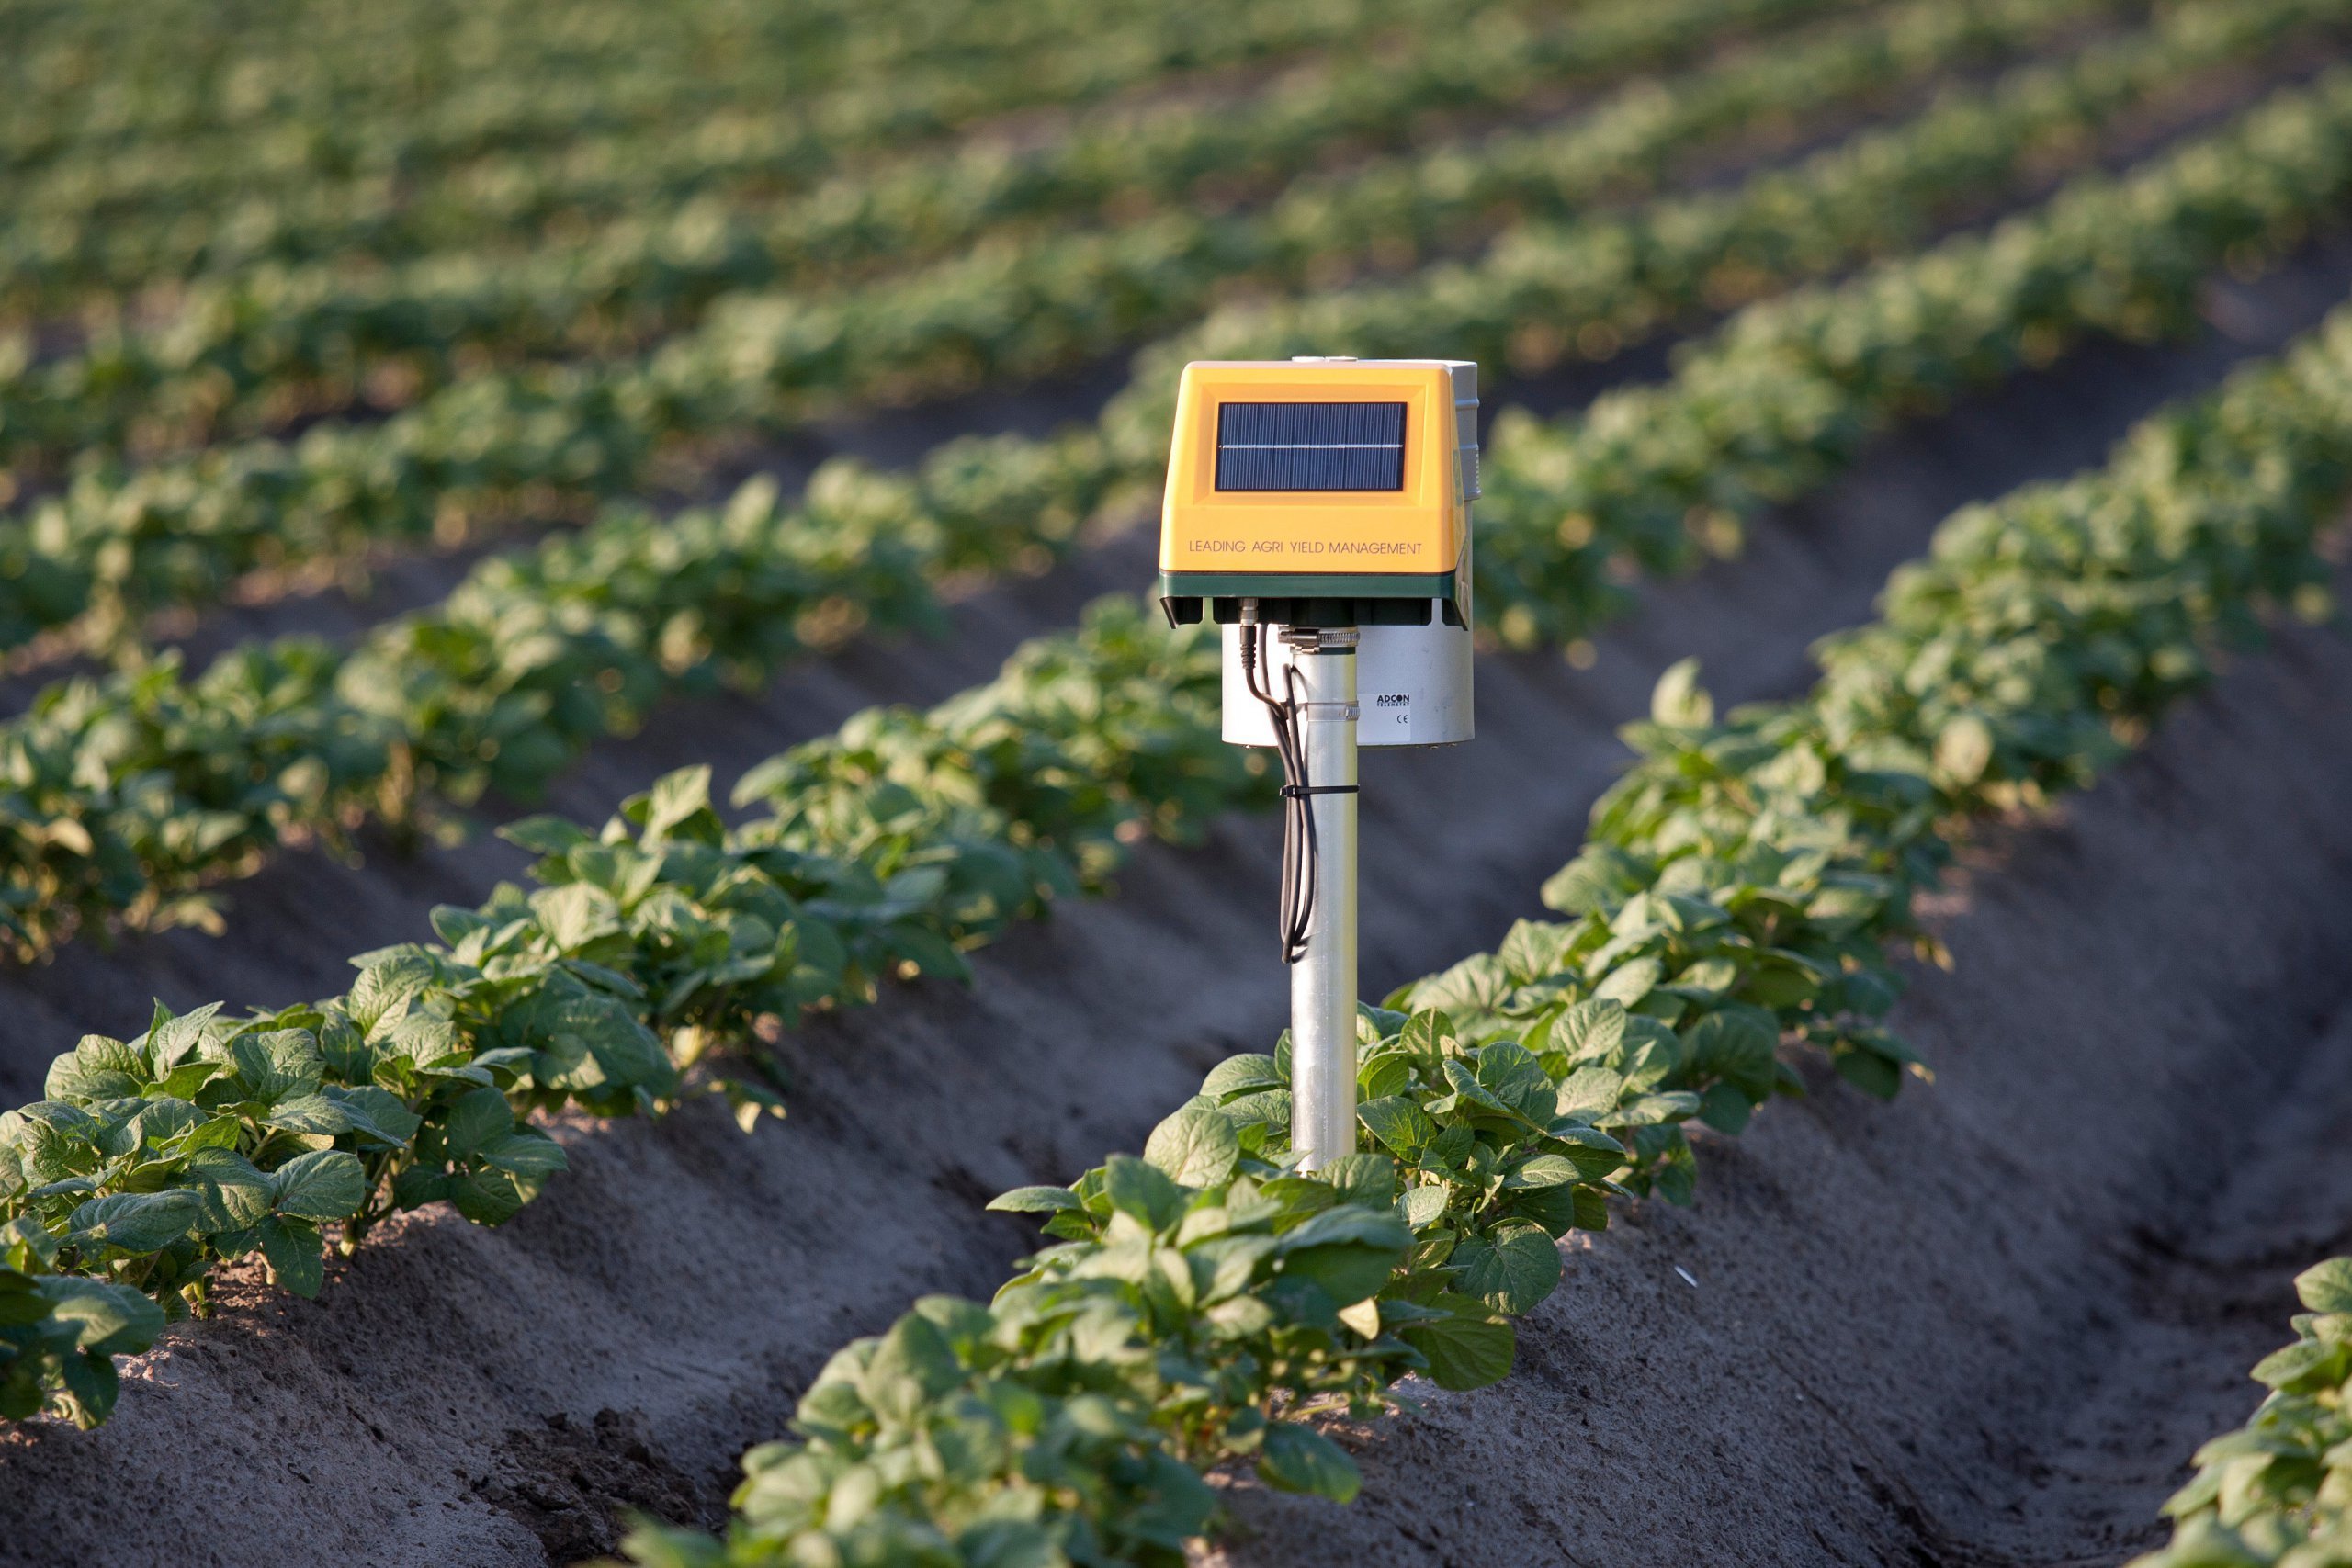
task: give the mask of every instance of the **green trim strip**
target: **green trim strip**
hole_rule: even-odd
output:
[[[1430,574],[1358,574],[1319,573],[1277,574],[1161,572],[1159,592],[1162,597],[1358,598],[1453,599],[1455,572]]]

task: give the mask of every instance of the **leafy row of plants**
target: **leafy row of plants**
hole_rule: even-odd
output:
[[[216,885],[248,871],[287,838],[332,833],[368,814],[403,822],[424,796],[469,801],[488,788],[526,799],[596,738],[630,728],[666,689],[722,677],[749,682],[797,653],[865,626],[922,626],[933,610],[929,583],[1069,538],[1099,499],[1064,468],[1072,444],[963,445],[913,483],[835,468],[793,509],[756,487],[727,507],[664,519],[626,511],[523,557],[488,561],[442,606],[390,623],[345,655],[300,638],[237,651],[193,680],[170,664],[52,688],[0,733],[0,904],[20,952],[42,953],[93,919],[153,927],[214,919]],[[2205,267],[2252,244],[2286,244],[2329,207],[2352,174],[2352,87],[2339,82],[2282,101],[2119,186],[2098,186],[1973,246],[1978,264],[1956,266],[1951,247],[1850,286],[1861,327],[1829,332],[1848,295],[1825,294],[1787,317],[1865,367],[1903,367],[1904,375],[1841,388],[1797,352],[1812,338],[1733,335],[1747,378],[1727,397],[1703,357],[1651,405],[1680,417],[1613,423],[1606,403],[1594,423],[1620,459],[1554,471],[1510,439],[1496,443],[1480,560],[1482,613],[1510,640],[1579,637],[1621,602],[1608,565],[1640,539],[1659,490],[1671,497],[1643,564],[1688,565],[1688,501],[1668,488],[1692,474],[1747,482],[1791,453],[1764,444],[1753,422],[1845,444],[1808,447],[1782,488],[1736,498],[1743,507],[1788,491],[1943,375],[1958,381],[2009,364],[2036,336],[2090,326],[2132,332],[2157,305],[2185,314]],[[1572,525],[1597,495],[1637,501],[1588,531]]]
[[[2199,140],[2123,178],[2079,181],[2037,213],[1872,269],[1842,287],[1804,289],[1747,309],[1680,364],[1671,383],[1605,394],[1575,423],[1511,418],[1496,430],[1481,553],[1496,597],[1485,606],[1502,639],[1518,647],[1576,635],[1613,594],[1598,569],[1611,558],[1666,571],[1735,541],[1744,520],[1836,478],[1878,431],[2022,370],[2048,366],[2087,333],[2142,343],[2195,328],[2205,280],[2224,265],[2245,277],[2336,223],[2352,180],[2352,73],[2331,71],[2307,90],[2279,96],[2216,136]],[[1577,555],[1555,547],[1588,533],[1609,548]]]
[[[1558,1274],[1551,1236],[1603,1221],[1610,1190],[1689,1191],[1688,1118],[1727,1129],[1795,1078],[1773,1055],[1783,1031],[1826,1049],[1848,1077],[1887,1092],[1908,1053],[1876,1025],[1895,990],[1881,942],[1913,931],[1908,894],[1934,874],[1952,819],[2083,781],[2206,671],[2214,635],[2251,629],[2262,604],[2317,591],[2313,533],[2352,478],[2352,314],[2281,364],[2242,374],[2215,400],[2143,427],[2102,475],[2029,491],[1947,524],[1931,559],[1897,576],[1884,623],[1832,646],[1814,700],[1713,720],[1687,668],[1668,676],[1635,739],[1650,757],[1601,804],[1593,845],[1546,888],[1568,922],[1521,924],[1501,948],[1393,998],[1415,1012],[1368,1012],[1364,1120],[1383,1148],[1306,1179],[1283,1167],[1283,1053],[1227,1063],[1136,1160],[1015,1198],[1073,1246],[1044,1255],[1001,1312],[938,1303],[837,1362],[803,1417],[827,1451],[762,1458],[739,1551],[760,1553],[805,1526],[988,1556],[1043,1538],[1083,1557],[1165,1559],[1206,1517],[1193,1466],[1261,1452],[1268,1480],[1343,1495],[1352,1470],[1274,1391],[1374,1402],[1406,1371],[1469,1388],[1508,1370],[1511,1315],[1541,1302]],[[876,713],[746,777],[738,796],[771,811],[729,835],[697,769],[667,778],[596,833],[546,818],[514,825],[539,886],[435,915],[436,941],[365,954],[345,995],[245,1020],[162,1011],[134,1041],[90,1035],[52,1067],[45,1100],[0,1118],[0,1202],[10,1249],[5,1387],[87,1422],[106,1414],[108,1356],[153,1338],[151,1312],[63,1305],[51,1276],[140,1290],[162,1314],[204,1310],[219,1266],[256,1253],[288,1288],[316,1290],[330,1224],[347,1247],[395,1209],[445,1200],[484,1223],[511,1215],[561,1166],[561,1149],[527,1118],[566,1104],[607,1116],[662,1110],[696,1078],[752,1115],[775,1105],[752,1043],[809,1006],[863,1000],[888,974],[961,974],[957,949],[1107,870],[1127,841],[1185,833],[1219,808],[1272,795],[1260,772],[1218,739],[1215,644],[1114,602],[1080,637],[1034,645],[993,685],[931,711]]]
[[[264,268],[188,290],[160,322],[116,319],[75,350],[0,378],[0,457],[15,462],[119,445],[252,433],[301,413],[340,409],[372,393],[409,399],[446,384],[470,367],[593,350],[639,349],[725,299],[706,337],[667,352],[651,366],[624,365],[625,379],[650,376],[688,406],[716,403],[727,414],[745,393],[780,404],[779,412],[955,385],[982,311],[1020,314],[975,288],[1011,273],[1051,286],[1057,343],[1049,365],[1097,351],[1193,313],[1218,280],[1249,271],[1268,248],[1266,226],[1249,214],[1222,213],[1182,199],[1204,176],[1228,177],[1243,188],[1277,183],[1317,153],[1351,141],[1405,143],[1423,115],[1477,103],[1510,105],[1564,82],[1600,80],[1651,59],[1671,60],[1704,50],[1724,20],[1722,0],[1619,1],[1536,30],[1439,23],[1406,64],[1379,57],[1245,104],[1186,106],[1018,159],[1012,178],[1035,169],[1079,204],[1156,197],[1136,219],[1103,231],[1069,232],[1068,223],[994,237],[985,251],[835,296],[801,297],[801,283],[823,280],[821,248],[846,192],[891,200],[890,182],[859,174],[815,197],[809,209],[795,206],[771,233],[713,222],[708,209],[525,256],[432,253],[413,262],[355,273],[334,263]],[[737,316],[783,310],[807,363],[749,367],[729,345],[743,329]],[[960,231],[950,230],[933,251],[960,253],[1001,226],[986,190]],[[926,165],[911,182],[954,200],[967,189],[970,164]],[[1852,0],[1739,0],[1738,10],[1763,17],[1849,6]],[[2002,0],[2003,5],[2077,15],[2114,0]],[[893,235],[873,235],[867,257],[890,261]],[[765,325],[769,358],[796,351],[776,343],[777,324]],[[817,277],[794,275],[798,256],[820,265]],[[862,345],[887,332],[882,355]]]
[[[0,66],[0,169],[19,178],[80,154],[239,141],[252,152],[322,129],[341,110],[354,147],[318,146],[311,154],[322,175],[348,170],[354,153],[410,173],[499,151],[549,148],[574,135],[635,129],[745,100],[761,84],[789,93],[924,65],[955,50],[986,63],[996,51],[1066,39],[1077,9],[1033,1],[1006,6],[991,26],[954,6],[895,0],[857,8],[828,0],[780,13],[705,0],[674,8],[664,25],[622,6],[590,1],[554,17],[503,0],[469,6],[411,0],[344,15],[296,2],[238,5],[233,14],[164,0],[155,5],[11,6],[6,19],[18,46]],[[600,73],[600,93],[564,92],[584,70]]]
[[[786,660],[865,626],[925,626],[937,609],[924,584],[956,569],[964,540],[907,526],[897,510],[853,491],[819,497],[831,525],[813,530],[767,486],[753,486],[721,509],[616,515],[523,558],[486,561],[440,606],[385,624],[347,651],[300,636],[234,649],[191,677],[172,659],[108,677],[60,682],[0,729],[0,920],[23,955],[47,951],[86,922],[117,919],[145,928],[216,923],[212,886],[250,871],[282,842],[338,832],[371,816],[404,827],[432,800],[471,802],[487,790],[528,800],[591,740],[631,728],[662,695],[727,681],[748,685]]]
[[[487,788],[526,799],[596,738],[629,728],[667,689],[723,677],[748,683],[798,652],[864,626],[920,626],[934,608],[928,584],[1074,532],[1088,507],[1054,505],[1069,478],[1055,462],[1068,446],[1015,445],[1034,464],[1012,469],[986,445],[954,492],[931,470],[933,506],[910,509],[907,484],[834,469],[794,509],[755,486],[721,511],[616,513],[526,556],[486,561],[444,605],[389,623],[345,655],[301,638],[237,651],[191,681],[172,664],[52,687],[0,732],[0,908],[22,953],[44,952],[91,920],[153,926],[213,919],[215,885],[249,870],[289,835],[328,833],[369,813],[402,821],[424,796],[469,801]],[[2226,254],[2294,240],[2352,184],[2352,79],[2285,98],[2115,187],[2101,183],[1985,240],[1968,239],[1815,299],[1786,317],[1813,336],[1732,335],[1731,364],[1749,373],[1724,397],[1703,357],[1664,391],[1648,423],[1614,423],[1605,403],[1594,423],[1623,460],[1552,471],[1498,440],[1479,559],[1481,614],[1510,640],[1576,638],[1619,604],[1605,565],[1644,535],[1628,522],[1586,535],[1556,525],[1597,492],[1645,502],[1686,473],[1750,482],[1777,455],[1763,438],[1777,432],[1843,440],[1796,450],[1812,475],[1921,392],[2011,364],[2038,331],[2131,330],[2188,312],[2203,271]],[[1678,497],[1645,565],[1688,565],[1687,502]],[[1797,350],[1825,343],[1882,378],[1841,387]],[[1736,442],[1709,446],[1705,417],[1726,422]]]
[[[0,528],[0,645],[74,623],[85,646],[123,647],[154,608],[207,603],[254,568],[351,559],[374,543],[432,537],[466,521],[521,509],[547,516],[567,499],[621,491],[643,478],[657,432],[675,423],[674,405],[639,382],[608,387],[602,372],[565,371],[471,382],[365,431],[321,425],[292,445],[266,441],[133,472],[96,467]],[[1566,308],[1601,309],[1619,332],[1659,290],[1623,258],[1646,257],[1649,275],[1704,280],[1732,254],[1800,254],[1804,267],[1821,268],[1915,240],[1924,225],[2015,193],[2046,167],[2089,158],[2099,125],[2328,10],[2333,0],[2265,0],[2256,5],[2188,6],[2156,33],[2100,47],[2052,74],[2035,69],[2007,78],[1985,96],[1958,95],[1915,121],[1719,197],[1664,203],[1651,214],[1594,225],[1572,268],[1521,267],[1515,288],[1473,272],[1420,294],[1408,312],[1388,288],[1342,291],[1312,320],[1219,320],[1180,344],[1175,355],[1297,352],[1301,345],[1385,349],[1410,320],[1416,350],[1432,341],[1505,351]],[[910,474],[884,474],[850,459],[826,465],[801,512],[810,532],[838,528],[838,499],[896,513],[900,530],[967,540],[960,565],[995,565],[1051,542],[1157,475],[1169,420],[1166,354],[1148,357],[1097,433],[950,443]],[[1682,133],[1705,125],[1671,114],[1648,123],[1603,115],[1582,155],[1548,165],[1585,171],[1587,194],[1662,169]],[[1943,16],[1939,39],[1964,39],[1971,26],[1938,6],[1894,18],[1903,37]],[[1631,304],[1558,295],[1594,272],[1623,281]],[[1596,559],[1617,548],[1605,523],[1589,547]],[[1487,194],[1523,199],[1530,189],[1513,176]],[[1495,318],[1488,299],[1505,298],[1524,313]],[[2032,0],[2013,19],[2059,13]],[[1729,96],[1738,100],[1770,74],[1759,71]],[[1550,276],[1552,292],[1524,280]]]
[[[356,261],[434,261],[368,286],[375,295],[451,288],[490,265],[529,261],[529,278],[507,286],[504,306],[542,334],[570,298],[571,322],[619,321],[639,336],[681,319],[721,289],[808,286],[949,254],[974,236],[1041,216],[1066,223],[1114,209],[1127,220],[1174,202],[1224,205],[1265,193],[1311,160],[1425,139],[1439,113],[1498,113],[1600,71],[1667,63],[1723,41],[1727,33],[1851,8],[1851,0],[1767,0],[1725,11],[1702,31],[1687,6],[1679,28],[1634,5],[1597,5],[1562,19],[1507,0],[1435,13],[1421,0],[1347,0],[1367,15],[1356,33],[1244,98],[1107,107],[1038,149],[990,139],[838,173],[782,200],[714,200],[711,165],[631,164],[640,188],[622,189],[607,165],[590,188],[542,155],[530,173],[469,170],[461,186],[310,183],[266,194],[180,189],[175,200],[100,200],[102,181],[72,178],[55,198],[36,187],[0,231],[1,300],[29,313],[263,264],[335,264],[319,276],[346,280]],[[515,252],[515,235],[556,220],[575,227],[594,216],[594,232]],[[1396,60],[1398,32],[1412,54]]]
[[[2352,1559],[2352,1258],[2335,1258],[2304,1271],[2294,1281],[2305,1312],[2292,1320],[2297,1340],[2258,1362],[2250,1375],[2269,1391],[2244,1427],[2210,1441],[2198,1450],[2196,1478],[2168,1501],[2164,1512],[2175,1521],[2175,1536],[2165,1549],[2136,1559],[2129,1568],[2333,1568]]]
[[[437,908],[433,941],[359,955],[356,983],[343,996],[241,1019],[159,1010],[147,1032],[128,1041],[89,1035],[51,1067],[42,1100],[0,1118],[0,1261],[32,1283],[0,1282],[0,1412],[21,1418],[37,1404],[87,1424],[103,1418],[115,1393],[109,1357],[145,1348],[167,1319],[206,1312],[219,1267],[256,1254],[287,1289],[315,1293],[330,1225],[347,1252],[389,1213],[444,1200],[481,1224],[507,1218],[564,1165],[561,1148],[528,1118],[568,1106],[607,1116],[665,1111],[688,1091],[726,1093],[745,1122],[781,1105],[756,1038],[812,1008],[859,1004],[891,976],[966,976],[960,950],[1100,879],[1145,834],[1185,840],[1218,809],[1272,797],[1260,764],[1218,739],[1214,639],[1168,632],[1125,601],[1106,604],[1077,633],[1036,640],[992,682],[932,711],[876,710],[747,774],[738,802],[775,805],[730,835],[711,806],[706,768],[667,776],[596,832],[548,817],[517,822],[507,835],[539,856],[530,891],[504,885],[479,909]]]
[[[1297,221],[1313,208],[1291,199],[1235,224],[1235,209],[1270,200],[1306,169],[1370,163],[1386,180],[1462,155],[1376,155],[1428,143],[1443,120],[1521,112],[1568,87],[1713,51],[1713,62],[1671,87],[1706,101],[1675,107],[1675,118],[1730,126],[1741,105],[1714,89],[1714,77],[1760,73],[1743,54],[1717,51],[1725,26],[1780,26],[1851,8],[1842,0],[1765,0],[1711,19],[1698,6],[1590,8],[1533,29],[1520,0],[1489,0],[1486,7],[1425,20],[1408,62],[1371,50],[1315,61],[1240,101],[1171,101],[1089,115],[1045,147],[981,141],[875,169],[854,169],[781,202],[714,208],[705,192],[649,196],[582,237],[539,243],[515,257],[509,225],[491,229],[483,208],[404,200],[394,214],[350,214],[344,192],[319,190],[329,215],[281,201],[264,222],[208,229],[172,212],[0,228],[0,261],[27,311],[56,307],[81,294],[129,294],[159,280],[252,271],[252,260],[295,265],[249,284],[284,299],[340,288],[385,316],[399,299],[426,291],[460,317],[468,338],[514,353],[555,344],[639,344],[688,323],[722,293],[826,288],[952,256],[976,242],[1176,212],[1238,229],[1227,250],[1271,252],[1252,280],[1295,273],[1302,260],[1331,265],[1331,236]],[[1822,89],[1839,93],[1837,62],[1894,29],[1896,54],[1917,54],[1906,34],[1969,22],[1967,7],[1941,23],[1872,13],[1758,46],[1762,55],[1815,59]],[[1451,247],[1467,247],[1491,216],[1456,197]],[[1618,121],[1636,100],[1650,121],[1658,118],[1658,82],[1618,93]],[[1781,93],[1766,108],[1823,114],[1819,99]],[[353,287],[355,259],[401,264]],[[1421,236],[1403,231],[1382,249],[1403,259]],[[1876,88],[1886,93],[1911,73],[1881,65]],[[2068,7],[2021,7],[2049,29]],[[1352,178],[1314,181],[1344,198]],[[243,292],[235,276],[198,299]],[[366,349],[367,315],[345,311]]]
[[[593,203],[690,181],[696,153],[708,157],[707,189],[801,184],[851,161],[933,141],[1011,110],[1080,107],[1207,69],[1267,64],[1426,16],[1419,0],[1318,0],[1273,12],[1213,0],[1180,18],[1139,0],[1023,0],[981,12],[927,0],[775,9],[702,0],[653,17],[621,6],[580,6],[555,18],[524,5],[455,6],[427,2],[328,17],[311,6],[249,6],[238,26],[200,6],[109,7],[24,19],[0,111],[0,158],[21,211],[65,223],[172,209],[211,224],[246,197],[300,201],[306,192],[336,187],[377,204],[402,191],[428,200],[471,197],[493,221],[518,183],[556,197],[542,216],[564,210],[565,181]]]
[[[1950,91],[1926,113],[1899,125],[1862,132],[1786,170],[1768,170],[1733,189],[1698,194],[1627,213],[1521,225],[1474,263],[1432,269],[1397,283],[1227,309],[1138,356],[1132,384],[1105,416],[1116,446],[1134,451],[1173,413],[1163,382],[1186,360],[1305,352],[1305,344],[1344,344],[1365,357],[1404,352],[1416,321],[1436,321],[1467,355],[1524,374],[1570,360],[1606,360],[1650,338],[1884,257],[1877,275],[1896,290],[1916,287],[1915,274],[1944,264],[1906,254],[1966,216],[2014,201],[2113,152],[2118,127],[2161,120],[2223,68],[2338,39],[2352,12],[2322,3],[2175,7],[2153,28],[2092,45],[2069,60],[2022,66],[1984,92]],[[1746,311],[1713,342],[1775,333],[1771,312]],[[2050,221],[2038,208],[2010,226],[2035,229]],[[2061,190],[2062,197],[2101,186],[2095,175]],[[1653,397],[1677,398],[1681,377]]]
[[[2352,310],[2309,345],[2136,431],[2104,470],[1961,512],[1888,587],[1883,620],[1823,646],[1824,679],[1808,698],[1715,716],[1686,665],[1660,682],[1651,719],[1627,733],[1642,761],[1598,806],[1586,850],[1544,887],[1560,922],[1521,921],[1500,946],[1363,1011],[1359,1083],[1363,1149],[1308,1175],[1289,1156],[1286,1052],[1232,1057],[1149,1136],[1142,1159],[1116,1155],[1068,1187],[1021,1188],[992,1206],[1043,1215],[1049,1241],[987,1305],[937,1296],[832,1358],[798,1404],[793,1438],[751,1450],[727,1540],[646,1527],[628,1548],[649,1568],[831,1562],[1176,1564],[1217,1516],[1204,1471],[1239,1465],[1271,1486],[1350,1502],[1362,1478],[1318,1418],[1382,1411],[1407,1373],[1464,1391],[1509,1373],[1517,1320],[1556,1289],[1566,1232],[1606,1225],[1611,1195],[1691,1190],[1690,1122],[1736,1134],[1769,1098],[1805,1091],[1785,1049],[1823,1051],[1848,1080],[1892,1095],[1913,1055],[1883,1024],[1899,986],[1889,948],[1928,945],[1912,910],[1973,820],[2087,784],[2275,606],[2324,593],[2319,536],[2352,489]],[[2346,1348],[2335,1324],[2295,1356],[2312,1383],[2343,1381]]]
[[[1747,305],[1682,355],[1668,381],[1610,391],[1578,412],[1548,422],[1507,410],[1491,429],[1481,467],[1479,614],[1511,646],[1572,642],[1624,602],[1627,581],[1733,549],[1747,519],[1833,479],[1886,426],[2026,368],[2046,367],[2088,333],[2141,342],[2191,327],[2207,278],[2223,266],[2247,276],[2335,222],[2352,175],[2352,74],[2337,69],[2119,175],[2084,175],[2029,212],[1871,266],[1846,282],[1804,288]],[[1376,298],[1367,295],[1206,330],[1166,349],[1168,358],[1219,357],[1237,340],[1278,355],[1336,340],[1370,355],[1396,352],[1439,293],[1469,310],[1532,292],[1557,308],[1538,356],[1557,355],[1591,331],[1582,353],[1605,353],[1703,309],[1713,289],[1736,299],[1782,277],[1836,265],[1846,203],[1867,194],[1871,220],[1924,229],[1935,215],[1881,175],[1892,151],[2016,168],[2033,143],[1990,133],[2001,125],[2078,133],[2131,100],[2130,84],[2169,49],[2154,42],[2090,52],[2077,73],[2036,77],[1997,113],[1961,105],[1912,143],[1886,131],[1824,158],[1851,176],[1808,186],[1768,176],[1754,196],[1760,222],[1711,197],[1677,215],[1711,240],[1681,254],[1633,231],[1572,230],[1513,240],[1492,266]],[[1464,353],[1512,362],[1539,310],[1504,307],[1450,340]],[[1147,429],[1165,426],[1164,363],[1105,417],[1122,450],[1139,450]],[[2190,51],[2267,19],[2244,9],[2178,17],[2169,47]]]
[[[701,123],[668,121],[573,136],[552,147],[526,147],[439,169],[399,129],[359,140],[338,122],[331,137],[303,118],[303,132],[254,146],[173,143],[126,152],[104,146],[27,180],[6,251],[51,278],[77,254],[97,273],[56,280],[77,289],[113,273],[139,285],[173,273],[167,257],[182,254],[211,272],[245,259],[365,252],[388,257],[457,245],[470,249],[537,243],[550,225],[572,233],[650,209],[680,212],[690,238],[694,217],[802,189],[899,148],[918,157],[967,114],[942,118],[938,98],[978,97],[971,109],[1065,96],[1073,108],[1129,85],[1149,87],[1169,73],[1209,66],[1289,61],[1306,50],[1376,51],[1427,23],[1428,0],[1329,0],[1273,14],[1219,6],[1176,25],[1160,14],[1106,41],[1099,17],[1025,52],[1038,56],[1035,75],[1004,68],[1023,52],[1019,27],[939,81],[908,81],[895,98],[855,88],[844,104],[802,98],[778,108],[771,81],[752,105],[711,112]],[[524,100],[535,110],[553,104],[575,118],[603,115],[634,78],[602,61],[578,68],[597,85]],[[475,129],[468,106],[417,107],[406,123]],[[1495,4],[1472,13],[1489,25],[1520,26],[1526,8]],[[490,95],[501,108],[514,102],[502,83]],[[15,285],[19,300],[30,299],[28,275]]]

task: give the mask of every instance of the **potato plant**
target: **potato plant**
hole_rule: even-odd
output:
[[[2335,1258],[2304,1271],[2294,1282],[2306,1312],[2293,1318],[2297,1340],[2257,1363],[2251,1375],[2269,1392],[2244,1427],[2210,1441],[2197,1451],[2197,1476],[2167,1502],[2164,1512],[2175,1521],[2175,1537],[2165,1549],[2135,1559],[2129,1568],[2335,1568],[2352,1560],[2352,1258]]]
[[[0,1418],[23,1421],[50,1409],[86,1428],[104,1420],[112,1409],[119,1388],[116,1359],[149,1350],[164,1326],[164,1314],[147,1296],[129,1286],[52,1269],[61,1244],[39,1226],[12,1222],[0,1239]]]

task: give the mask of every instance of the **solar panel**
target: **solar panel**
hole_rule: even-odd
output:
[[[1216,487],[1220,491],[1396,491],[1403,490],[1405,402],[1329,403],[1276,402],[1227,402],[1219,405]]]

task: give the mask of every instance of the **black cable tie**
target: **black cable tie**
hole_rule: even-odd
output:
[[[1315,795],[1340,795],[1360,793],[1360,785],[1333,786],[1328,785],[1295,785],[1285,784],[1278,791],[1283,797],[1295,799]]]

